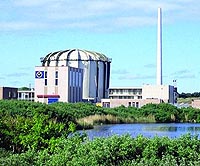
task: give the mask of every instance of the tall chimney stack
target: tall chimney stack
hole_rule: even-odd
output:
[[[158,8],[158,22],[157,37],[157,85],[162,85],[162,13],[161,8]]]

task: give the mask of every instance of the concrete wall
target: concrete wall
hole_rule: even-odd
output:
[[[175,99],[173,98],[175,97],[174,92],[174,87],[169,85],[144,85],[142,88],[142,98],[145,99],[159,99],[164,100],[162,101],[166,103],[170,103],[174,104]]]

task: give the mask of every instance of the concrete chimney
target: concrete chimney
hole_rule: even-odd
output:
[[[158,22],[157,37],[157,85],[162,85],[162,13],[161,8],[158,8]]]

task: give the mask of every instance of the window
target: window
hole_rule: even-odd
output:
[[[47,79],[45,79],[45,86],[47,86]]]
[[[45,71],[44,77],[47,78],[47,71]]]
[[[76,73],[76,87],[80,86],[77,84],[79,84],[78,80],[79,82],[79,74],[77,70]]]
[[[8,97],[11,98],[11,92],[9,90]]]
[[[58,79],[55,79],[55,84],[57,87],[58,83]]]
[[[75,87],[76,75],[75,71],[73,71],[72,75],[73,79],[72,77],[73,82],[72,86]]]
[[[13,92],[12,95],[13,98],[16,98],[16,92]]]
[[[128,106],[131,106],[131,102],[128,102]]]
[[[32,93],[32,98],[34,98],[34,93],[32,91],[31,95]]]
[[[80,72],[79,74],[79,87],[81,87],[82,80],[82,76]]]
[[[58,78],[58,71],[55,71],[55,78]]]
[[[108,108],[110,108],[110,102],[103,102],[102,106],[103,104],[103,107]]]
[[[72,70],[70,70],[70,85],[71,87],[73,82],[72,78],[73,74],[72,76]]]

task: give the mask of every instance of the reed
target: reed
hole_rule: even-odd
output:
[[[156,123],[155,116],[153,115],[149,115],[146,117],[138,117],[136,120],[137,123]]]
[[[146,117],[129,118],[117,117],[109,114],[107,115],[102,115],[94,114],[96,115],[92,115],[82,118],[76,120],[76,121],[82,128],[86,129],[93,128],[94,125],[105,124],[112,124],[133,123],[155,123],[156,121],[154,116],[152,115],[150,115]]]

